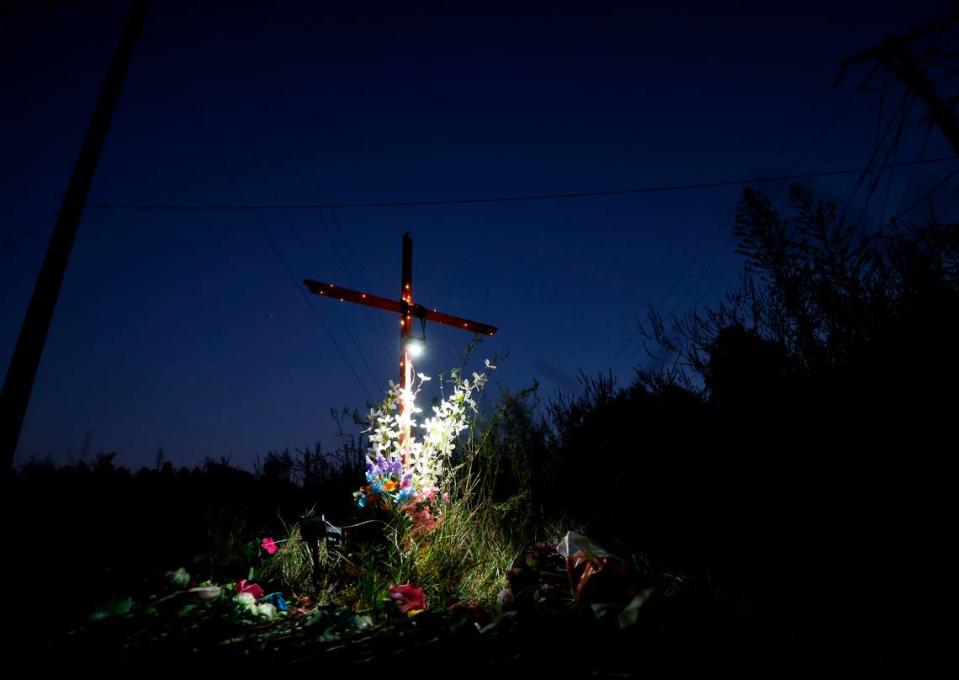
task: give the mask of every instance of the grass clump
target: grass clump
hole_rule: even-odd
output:
[[[490,607],[495,605],[499,592],[506,587],[506,574],[523,546],[505,531],[502,514],[467,467],[452,483],[448,498],[440,507],[439,521],[430,531],[423,531],[407,518],[395,525],[390,547],[394,579],[398,582],[413,582],[423,588],[432,603],[462,602]]]

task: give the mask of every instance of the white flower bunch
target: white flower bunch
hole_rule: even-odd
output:
[[[469,427],[469,417],[478,410],[474,393],[480,394],[487,381],[487,374],[474,372],[471,379],[461,379],[457,371],[453,371],[448,383],[452,388],[452,392],[432,408],[433,415],[424,419],[416,418],[423,411],[416,406],[416,398],[425,382],[432,378],[421,373],[417,374],[410,385],[403,389],[391,381],[386,397],[377,408],[370,410],[368,423],[369,445],[366,456],[370,465],[402,465],[404,473],[411,475],[411,482],[417,493],[425,494],[438,487],[444,476],[461,433]],[[486,361],[485,366],[492,371],[496,367]]]

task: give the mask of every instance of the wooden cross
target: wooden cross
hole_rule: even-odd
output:
[[[308,279],[303,281],[312,293],[346,302],[347,301],[365,305],[400,314],[400,389],[405,389],[412,384],[412,369],[409,342],[412,338],[413,319],[418,319],[422,322],[431,321],[473,332],[491,336],[497,331],[496,327],[429,309],[413,302],[412,273],[412,238],[405,232],[402,243],[402,266],[401,299],[398,301],[329,284]]]

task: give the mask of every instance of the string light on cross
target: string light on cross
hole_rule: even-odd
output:
[[[402,244],[402,268],[401,297],[399,301],[378,296],[308,279],[303,281],[312,293],[344,302],[352,302],[400,314],[400,387],[405,391],[412,383],[411,343],[414,319],[419,319],[423,325],[428,321],[450,326],[475,333],[491,336],[497,331],[497,327],[429,309],[413,302],[412,269],[412,240],[408,233],[404,233]]]

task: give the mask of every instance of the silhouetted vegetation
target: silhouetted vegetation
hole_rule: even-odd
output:
[[[951,510],[947,471],[954,440],[959,368],[959,227],[934,220],[923,226],[895,224],[874,235],[843,222],[833,206],[796,187],[786,216],[758,191],[744,191],[735,230],[748,263],[740,287],[716,307],[674,320],[651,313],[646,332],[668,367],[659,373],[638,371],[632,383],[619,388],[610,376],[584,376],[579,395],[556,395],[540,409],[536,386],[516,393],[504,392],[475,427],[472,465],[507,534],[520,543],[552,537],[559,528],[581,527],[593,537],[655,571],[687,574],[765,629],[780,631],[817,648],[875,660],[900,649],[915,620],[913,585],[943,572]],[[213,580],[242,576],[253,559],[249,542],[266,533],[276,533],[314,506],[343,522],[355,517],[350,495],[362,478],[362,442],[348,442],[330,457],[316,450],[268,453],[251,473],[214,459],[190,470],[165,462],[134,472],[115,466],[113,453],[67,467],[31,461],[4,482],[4,511],[9,523],[4,582],[14,587],[14,606],[33,613],[30,626],[49,623],[47,612],[29,607],[28,600],[43,589],[69,590],[56,620],[66,626],[83,620],[96,600],[138,588],[150,574],[183,565]]]

